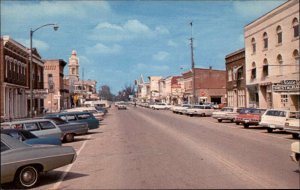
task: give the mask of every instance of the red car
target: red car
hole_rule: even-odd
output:
[[[246,108],[242,110],[241,110],[240,114],[235,118],[235,122],[238,126],[238,124],[243,124],[244,128],[248,128],[251,125],[258,125],[261,119],[261,115],[267,110],[265,109],[250,108]]]

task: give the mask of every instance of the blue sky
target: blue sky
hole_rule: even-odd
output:
[[[243,33],[245,25],[285,2],[285,0],[235,1],[202,1],[198,0],[188,1],[115,1],[5,1],[1,0],[1,35],[8,35],[29,48],[29,31],[47,23],[57,23],[60,28],[56,32],[49,27],[42,28],[34,33],[33,46],[37,48],[43,59],[64,59],[67,63],[73,49],[77,51],[80,61],[80,75],[82,75],[82,68],[84,68],[84,80],[91,79],[97,81],[97,88],[105,84],[110,86],[113,93],[116,93],[126,85],[132,84],[142,74],[146,78],[153,75],[166,77],[172,75],[179,75],[183,72],[189,70],[191,66],[191,52],[189,42],[191,35],[191,27],[189,23],[193,20],[194,54],[196,67],[205,68],[211,66],[215,69],[225,69],[225,55],[244,47]],[[67,66],[64,74],[68,74]]]

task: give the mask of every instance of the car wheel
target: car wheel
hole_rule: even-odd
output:
[[[202,113],[201,116],[204,117],[205,117],[205,113]]]
[[[249,124],[244,124],[244,128],[249,128]]]
[[[193,114],[190,114],[190,117],[193,117]]]
[[[69,133],[67,134],[66,134],[64,139],[65,139],[66,142],[73,142],[74,140],[74,134],[70,133]]]
[[[222,122],[222,119],[218,119],[218,122]]]
[[[238,124],[239,126],[239,122],[235,122],[237,126]]]
[[[15,177],[15,184],[16,184],[18,188],[30,188],[34,186],[37,183],[39,176],[38,170],[33,166],[25,166],[19,171]]]
[[[273,131],[273,129],[272,128],[268,128],[267,131],[268,133],[272,133]]]

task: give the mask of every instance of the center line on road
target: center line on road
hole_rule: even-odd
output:
[[[65,177],[71,169],[73,165],[76,162],[73,162],[73,163],[69,165],[61,176],[58,182],[55,183],[52,188],[50,188],[51,190],[56,189],[58,189],[59,185],[61,184]],[[84,142],[81,146],[79,150],[76,152],[77,156],[78,157],[80,153],[83,149],[85,146],[87,142],[88,141],[84,141]],[[90,134],[87,138],[87,140],[90,139],[91,135]]]

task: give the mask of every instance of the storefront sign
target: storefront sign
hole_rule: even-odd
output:
[[[33,94],[48,94],[48,89],[34,89],[32,90]],[[30,90],[26,90],[25,92],[26,94],[30,94]]]
[[[298,80],[282,80],[281,82],[273,85],[273,91],[276,92],[293,92],[297,91],[297,93],[300,89],[300,81]]]

